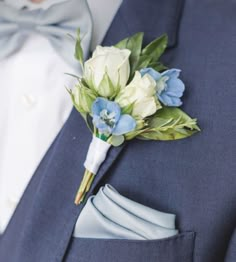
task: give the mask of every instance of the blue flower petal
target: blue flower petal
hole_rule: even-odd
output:
[[[162,75],[158,72],[152,68],[143,68],[145,69],[141,69],[140,72],[142,77],[146,74],[148,74],[156,81],[160,79]]]
[[[178,107],[182,105],[182,100],[181,102],[180,98],[174,97],[172,97],[172,105],[170,106],[174,107]]]
[[[162,94],[158,95],[159,100],[165,105],[168,106],[172,104],[172,101],[170,97],[163,92]]]
[[[171,107],[178,107],[182,105],[182,103],[180,99],[181,98],[170,96],[169,96],[166,94],[161,94],[163,95],[158,95],[159,100],[165,105]]]
[[[172,78],[167,81],[168,89],[168,90],[173,92],[174,91],[179,92],[177,93],[183,94],[184,90],[185,90],[185,86],[183,82],[179,79],[176,79]]]
[[[92,106],[93,123],[99,131],[100,133],[107,134],[112,134],[113,130],[116,129],[117,126],[120,119],[121,111],[120,106],[116,103],[112,101],[110,101],[104,98],[98,97],[94,102]]]
[[[182,70],[176,69],[171,69],[162,73],[162,77],[167,77],[165,89],[164,89],[160,92],[157,93],[159,99],[164,105],[172,107],[176,107],[182,105],[182,103],[180,99],[182,96],[185,89],[185,86],[183,82],[178,78],[181,71]]]
[[[135,122],[134,118],[127,114],[123,115],[121,115],[120,119],[112,133],[117,136],[125,134],[134,130],[136,126],[136,120]]]
[[[100,118],[96,123],[96,127],[100,130],[103,130],[107,128],[107,126],[104,121],[103,122]]]
[[[100,119],[101,118],[97,115],[93,115],[93,123],[96,124],[97,124]]]
[[[180,98],[182,95],[183,94],[176,91],[174,92],[168,91],[166,92],[165,92],[162,94],[161,95],[165,94],[166,95],[170,97],[175,97]]]
[[[100,120],[100,122],[97,122],[96,128],[97,127],[100,133],[105,134],[111,134],[112,132],[112,128],[108,126],[108,125],[103,122],[105,121]]]
[[[107,128],[107,127],[106,123],[102,120],[101,119],[99,116],[94,115],[93,118],[93,123],[96,127],[97,128],[102,132],[102,130],[108,129]]]
[[[121,110],[119,105],[115,102],[113,102],[109,101],[107,104],[107,109],[110,114],[111,112],[115,113],[114,120],[115,118],[115,122],[118,122],[119,118],[120,118]]]
[[[92,113],[93,115],[97,115],[99,116],[101,111],[106,108],[107,108],[107,105],[109,101],[106,99],[99,97],[93,102],[92,109]]]
[[[162,76],[167,76],[171,78],[178,78],[180,74],[181,70],[179,69],[171,69],[167,70],[161,73]]]

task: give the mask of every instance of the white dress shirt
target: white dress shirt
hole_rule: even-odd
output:
[[[74,79],[65,75],[64,72],[76,73],[58,55],[48,41],[43,36],[36,34],[32,34],[27,40],[22,48],[15,54],[8,58],[0,61],[0,84],[1,88],[0,103],[0,215],[0,234],[4,232],[27,186],[40,162],[53,141],[67,119],[72,109],[72,104],[69,96],[64,86],[72,87]],[[92,46],[94,47],[101,42],[120,5],[123,0],[88,0],[94,21],[94,32]],[[39,4],[28,3],[28,0],[5,0],[9,4],[19,8],[26,6],[32,9],[37,7],[48,8],[49,4],[64,1],[62,0],[46,0]]]

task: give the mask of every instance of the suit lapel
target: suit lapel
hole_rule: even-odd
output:
[[[139,0],[123,0],[123,3],[120,8],[110,27],[104,40],[105,45],[112,45],[118,42],[125,37],[130,36],[138,32],[145,32],[144,44],[148,44],[155,38],[165,33],[168,35],[168,48],[172,48],[177,44],[178,36],[178,30],[180,23],[183,8],[184,4],[184,0]]]

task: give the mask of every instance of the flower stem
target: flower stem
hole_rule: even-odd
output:
[[[94,179],[95,175],[91,172],[86,169],[81,183],[75,198],[74,204],[78,205],[83,202],[84,198],[85,198],[86,194],[89,190]]]

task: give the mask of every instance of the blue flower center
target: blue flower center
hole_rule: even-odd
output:
[[[103,109],[100,113],[100,117],[102,121],[104,121],[105,124],[112,128],[115,126],[116,122],[115,118],[116,114],[115,112],[108,112],[108,110],[107,109]]]

